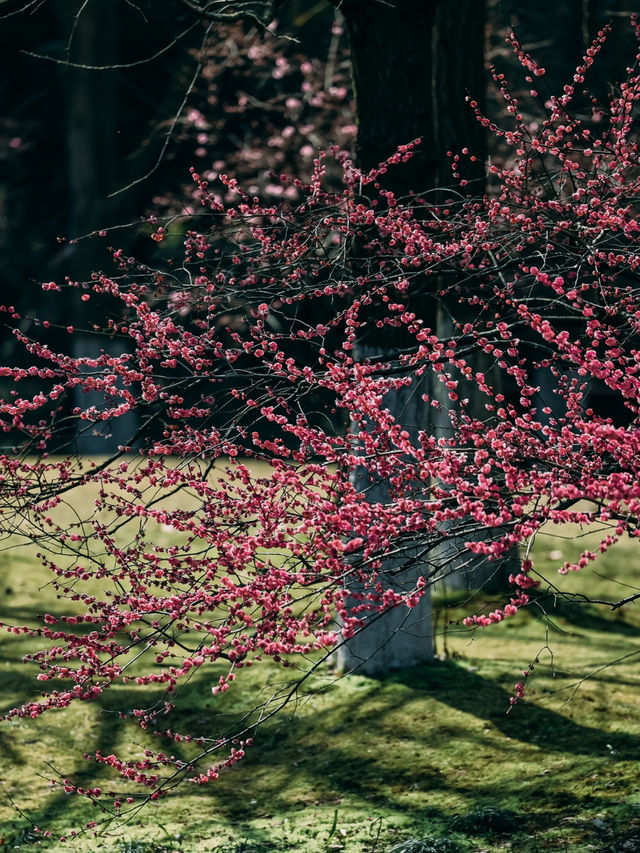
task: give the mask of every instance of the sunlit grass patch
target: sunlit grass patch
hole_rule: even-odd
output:
[[[337,679],[324,663],[281,713],[259,730],[244,759],[207,787],[186,784],[165,800],[149,804],[122,826],[106,825],[97,838],[88,832],[72,843],[79,850],[205,853],[285,851],[383,853],[396,845],[398,851],[476,851],[605,850],[639,835],[640,811],[637,776],[640,747],[640,678],[637,661],[640,620],[634,602],[616,610],[583,603],[585,595],[615,602],[635,588],[638,542],[625,540],[579,573],[557,576],[557,567],[592,543],[539,535],[534,562],[553,585],[543,583],[527,609],[491,628],[470,630],[460,624],[465,615],[498,605],[501,597],[461,594],[437,601],[437,661],[380,679],[356,676]],[[58,836],[105,817],[88,801],[49,787],[59,772],[85,785],[111,786],[104,769],[83,759],[82,751],[136,755],[145,746],[165,749],[188,761],[191,749],[119,720],[116,709],[155,701],[150,689],[131,683],[110,688],[99,703],[77,705],[35,720],[16,719],[0,724],[0,786],[22,812],[0,797],[0,849],[37,850],[30,820]],[[211,695],[220,667],[202,667],[177,694],[174,728],[195,730],[208,738],[233,729],[247,712],[276,696],[288,684],[290,671],[263,663],[241,676],[223,696]],[[35,613],[66,613],[73,603],[56,599],[47,571],[31,550],[20,547],[0,552],[0,621],[28,622]],[[0,634],[1,710],[38,697],[37,667],[19,661],[39,647],[37,638]],[[514,684],[537,657],[524,699],[511,708]],[[50,842],[50,849],[69,849],[70,842]],[[558,596],[556,587],[575,595],[568,601]],[[164,530],[162,543],[173,542],[171,530]]]

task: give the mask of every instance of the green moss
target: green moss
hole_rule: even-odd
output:
[[[472,632],[460,626],[464,615],[500,605],[500,598],[458,598],[439,601],[439,661],[380,679],[355,676],[336,681],[324,667],[309,686],[310,692],[261,729],[243,761],[223,772],[218,782],[206,787],[184,786],[166,800],[148,806],[119,828],[109,827],[97,838],[85,834],[75,841],[72,849],[110,853],[165,853],[176,849],[185,853],[265,853],[271,851],[382,853],[397,845],[397,851],[523,851],[611,849],[640,834],[640,796],[636,792],[640,738],[639,611],[633,603],[612,613],[606,607],[577,604],[585,593],[607,600],[626,596],[633,585],[638,542],[623,542],[593,570],[560,578],[553,570],[594,541],[562,540],[563,559],[557,558],[558,540],[539,537],[535,563],[549,572],[550,581],[577,596],[570,604],[555,597],[553,587],[544,583],[528,610],[490,629]],[[22,812],[0,797],[0,849],[37,850],[28,819],[59,836],[99,816],[92,804],[48,787],[54,769],[90,785],[105,785],[104,770],[82,760],[81,751],[130,751],[158,739],[122,724],[114,712],[121,703],[134,707],[142,690],[125,684],[106,695],[103,706],[82,705],[35,720],[13,720],[0,725],[0,786]],[[245,673],[225,696],[211,696],[214,671],[200,671],[178,698],[179,726],[212,734],[230,725],[287,677],[287,671],[265,666]],[[29,551],[0,553],[4,593],[0,605],[0,620],[23,622],[33,611],[56,612],[67,606],[54,598],[41,565]],[[1,705],[3,710],[38,696],[33,668],[20,663],[21,656],[35,649],[33,639],[3,634],[0,641]],[[523,669],[538,657],[524,700],[511,709],[509,699]],[[51,842],[48,849],[69,849],[69,843]]]

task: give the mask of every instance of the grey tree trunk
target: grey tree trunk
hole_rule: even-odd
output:
[[[415,608],[397,607],[384,613],[372,613],[368,618],[369,622],[339,648],[336,654],[336,665],[343,672],[357,671],[362,674],[374,675],[427,662],[433,658],[431,610],[431,594],[429,587]],[[383,561],[380,577],[383,586],[401,594],[410,593],[415,589],[419,577],[428,573],[428,569],[420,559],[418,543],[403,543],[397,554]],[[404,428],[409,432],[413,444],[417,443],[419,430],[428,429],[428,413],[422,401],[422,395],[426,389],[426,382],[417,379],[412,385],[387,393],[383,400],[383,407],[400,416]],[[351,480],[372,504],[388,504],[391,500],[388,481],[372,478],[363,466],[355,470]],[[355,355],[359,360],[387,354],[376,347],[358,346]],[[364,584],[349,582],[350,591],[356,593],[364,591]],[[359,602],[352,598],[346,603],[353,607]]]
[[[480,192],[483,187],[485,142],[482,129],[464,100],[468,92],[482,105],[484,101],[484,1],[468,0],[453,4],[430,0],[397,0],[393,4],[364,0],[345,0],[339,5],[349,29],[358,126],[357,153],[359,165],[368,170],[387,158],[400,145],[421,136],[423,142],[409,163],[389,169],[383,181],[399,197],[415,192],[435,191],[453,183],[447,150],[459,151],[467,145],[479,159],[465,166],[472,192]],[[347,642],[337,653],[338,665],[344,670],[375,674],[429,660],[433,654],[430,595],[425,595],[415,610],[403,608],[372,619],[372,625]],[[385,404],[398,423],[410,431],[429,427],[429,408],[415,388],[385,397]],[[418,563],[404,573],[399,571],[405,560],[390,558],[384,565],[384,582],[395,589],[412,588],[419,574],[428,575],[434,567]],[[436,559],[445,561],[444,571],[464,569],[465,580],[477,570],[481,576],[472,584],[483,582],[487,574],[486,562],[466,553],[459,558],[442,550]],[[376,352],[391,360],[403,342],[385,328],[382,337],[374,333],[360,342],[359,353]],[[436,304],[432,298],[424,296],[413,299],[412,306],[434,329]],[[364,478],[360,485],[371,501],[389,501],[388,489],[384,483],[374,484]]]

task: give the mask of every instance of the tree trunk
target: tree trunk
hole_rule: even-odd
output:
[[[393,4],[369,0],[346,0],[340,5],[349,29],[358,126],[357,155],[359,165],[366,169],[372,168],[395,151],[399,145],[422,136],[423,143],[410,162],[391,169],[384,179],[388,188],[400,194],[450,186],[452,182],[448,151],[458,151],[466,145],[479,157],[474,176],[483,181],[484,133],[464,100],[468,93],[482,106],[486,87],[484,69],[484,3],[480,0],[465,0],[454,5],[442,0],[398,0]]]
[[[485,140],[481,127],[464,100],[468,93],[482,106],[484,102],[484,2],[468,0],[454,4],[436,0],[396,0],[395,4],[372,0],[343,0],[340,6],[346,20],[350,37],[358,128],[357,159],[363,169],[375,168],[400,146],[421,136],[422,142],[410,161],[390,168],[382,180],[398,197],[437,190],[439,198],[453,181],[448,151],[458,152],[466,146],[477,155],[477,163],[468,165],[465,177],[476,182],[469,187],[472,192],[481,192],[484,173]],[[373,674],[430,660],[433,654],[429,595],[425,597],[414,611],[400,610],[376,619],[377,624],[351,638],[337,653],[338,668]],[[387,395],[384,404],[402,425],[414,433],[429,426],[429,408],[412,387],[411,402],[401,394]],[[393,358],[398,345],[385,328],[383,341],[373,333],[360,343],[359,352]],[[384,576],[395,589],[410,588],[424,568],[419,565],[408,574],[398,575],[398,566],[390,559],[384,564]],[[437,328],[435,302],[422,296],[419,305],[411,304]],[[362,484],[372,500],[389,501],[388,489],[366,481]]]
[[[118,62],[118,4],[113,0],[88,5],[80,11],[63,0],[57,6],[61,32],[69,34],[68,58],[74,65],[61,66],[65,79],[67,144],[70,208],[70,236],[76,239],[121,221],[123,208],[121,199],[108,197],[119,185],[117,144],[118,116],[115,70],[105,70]],[[120,445],[128,445],[135,432],[137,417],[132,412],[109,423],[102,422],[79,431],[74,438],[74,445],[81,454],[111,454]],[[103,342],[98,349],[96,336],[88,333],[98,311],[106,307],[90,303],[91,309],[77,299],[70,303],[73,307],[69,320],[76,330],[72,339],[72,354],[74,358],[95,357],[106,348],[112,356],[122,354],[118,344]],[[92,271],[104,267],[110,260],[103,241],[90,238],[72,245],[71,251],[63,260],[65,272],[75,279],[86,279]],[[84,394],[78,391],[73,402],[74,406],[104,408],[108,404],[101,393]],[[77,66],[104,66],[104,70],[92,70]]]
[[[363,674],[377,674],[422,663],[432,658],[431,594],[428,588],[415,608],[396,607],[384,613],[372,613],[367,619],[374,624],[366,625],[340,647],[337,654],[337,665],[343,672],[356,670]],[[404,543],[399,556],[384,560],[378,576],[384,587],[393,588],[396,592],[409,594],[415,589],[419,576],[426,574],[424,565],[417,557],[419,549],[418,543]],[[413,442],[417,442],[419,430],[424,429],[425,408],[421,398],[426,389],[426,383],[419,379],[416,385],[388,392],[381,405],[391,412],[402,412],[402,425],[409,431]],[[353,471],[352,481],[358,490],[364,493],[370,503],[388,504],[392,499],[387,481],[373,478],[364,466]],[[355,354],[356,359],[373,358],[385,353],[376,347],[358,345]],[[366,592],[362,584],[351,581],[349,585],[351,593]],[[347,607],[359,604],[355,598],[347,602]],[[410,568],[399,568],[408,563]]]

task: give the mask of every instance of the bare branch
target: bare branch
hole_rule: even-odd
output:
[[[38,59],[51,62],[68,67],[83,70],[108,71],[128,69],[149,63],[155,60],[170,50],[196,27],[198,23],[193,23],[173,38],[165,45],[153,54],[147,57],[127,63],[121,63],[105,65],[96,65],[73,62],[68,59],[61,59],[57,57],[26,50],[20,51],[25,55]]]
[[[182,114],[191,93],[202,71],[203,63],[204,48],[208,40],[211,30],[212,25],[208,26],[201,47],[200,58],[190,81],[185,91],[181,102],[171,121],[169,128],[164,138],[161,149],[154,164],[145,174],[110,194],[108,197],[111,198],[119,194],[144,181],[157,170],[162,162],[176,126]]]
[[[640,593],[636,593],[632,595],[620,600],[617,602],[611,605],[611,610],[615,611],[621,607],[636,600],[640,598]]]
[[[248,18],[264,28],[272,21],[275,13],[273,0],[234,0],[230,2],[226,0],[210,0],[201,5],[197,0],[178,0],[178,2],[198,17],[217,22],[232,22]]]

